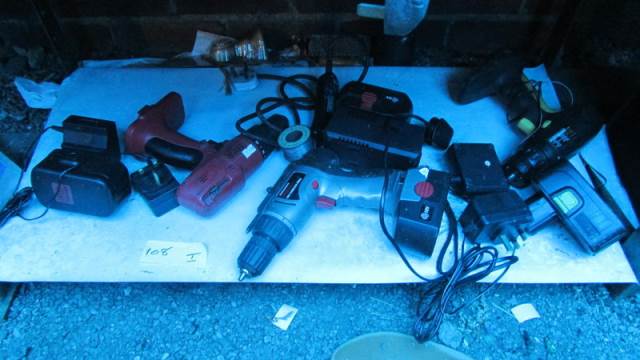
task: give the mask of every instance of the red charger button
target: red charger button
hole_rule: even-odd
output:
[[[336,200],[329,197],[324,196],[320,196],[316,201],[316,206],[319,208],[332,208],[336,206]]]
[[[434,187],[432,183],[427,181],[422,181],[415,184],[414,188],[414,192],[419,196],[422,198],[428,198],[432,196],[434,192]]]

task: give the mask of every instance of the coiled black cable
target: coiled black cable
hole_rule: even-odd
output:
[[[257,75],[259,79],[276,80],[280,81],[278,88],[278,97],[267,97],[262,99],[257,102],[255,111],[242,117],[236,121],[235,127],[243,135],[255,140],[277,147],[278,144],[269,139],[252,134],[243,127],[244,123],[256,118],[278,132],[284,130],[269,121],[265,114],[283,106],[287,107],[291,114],[293,119],[293,124],[298,126],[301,122],[299,110],[313,111],[316,106],[315,89],[304,83],[306,81],[314,84],[318,81],[314,76],[305,74],[299,74],[291,76],[285,76],[261,73]],[[290,97],[286,90],[288,86],[294,86],[303,92],[304,96],[294,97]]]
[[[12,217],[17,216],[27,221],[31,221],[39,219],[46,215],[49,209],[48,205],[44,203],[45,209],[41,214],[31,218],[24,217],[21,212],[26,207],[33,197],[33,189],[30,187],[19,189],[20,185],[29,166],[36,146],[43,135],[49,130],[54,130],[62,133],[64,129],[60,126],[53,125],[44,128],[31,143],[27,149],[25,161],[23,165],[11,199],[4,206],[0,211],[0,228]],[[76,167],[72,167],[61,172],[58,179],[58,187],[49,203],[57,197],[60,191],[62,178],[70,171]]]
[[[8,201],[0,211],[0,228],[4,226],[8,221],[11,218],[18,215],[23,208],[30,202],[33,196],[33,189],[30,187],[25,187],[14,193],[12,198]]]
[[[21,172],[20,174],[13,193],[14,196],[18,193],[20,185],[25,174],[28,169],[30,163],[36,146],[43,135],[49,130],[54,130],[59,132],[63,132],[63,128],[60,126],[52,125],[46,127],[38,133],[27,149],[25,160],[21,168]]]
[[[293,125],[299,125],[301,122],[299,111],[315,111],[318,105],[316,89],[315,89],[318,80],[315,76],[307,74],[298,74],[290,76],[262,73],[256,74],[259,79],[280,81],[278,88],[278,97],[267,97],[258,101],[256,105],[255,111],[242,117],[236,121],[235,126],[238,132],[254,140],[277,147],[277,143],[269,139],[255,135],[247,131],[243,126],[247,122],[253,119],[257,118],[277,132],[284,130],[269,121],[265,114],[283,106],[287,107],[293,119]],[[291,97],[287,92],[287,86],[293,86],[300,90],[304,96]],[[362,82],[368,73],[369,67],[369,61],[367,59],[357,81]]]
[[[496,247],[475,245],[466,251],[464,245],[465,239],[460,243],[458,232],[458,224],[449,202],[445,203],[445,212],[449,226],[447,236],[438,255],[436,262],[436,269],[439,274],[437,278],[429,278],[420,274],[411,264],[393,236],[389,232],[384,219],[386,199],[389,183],[388,152],[388,145],[386,143],[384,153],[384,180],[379,209],[379,220],[382,230],[408,269],[417,277],[427,283],[427,288],[418,303],[416,313],[417,317],[413,331],[415,339],[420,342],[425,342],[436,336],[445,316],[454,314],[475,301],[495,286],[500,279],[505,275],[510,266],[519,261],[514,252],[509,256],[500,257]],[[495,271],[503,269],[502,273],[486,288],[470,301],[464,303],[453,310],[449,309],[452,298],[461,285],[478,281],[484,278]],[[445,255],[453,244],[453,263],[449,269],[445,270],[443,265]]]

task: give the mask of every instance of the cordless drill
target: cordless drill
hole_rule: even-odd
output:
[[[181,168],[192,169],[191,173],[178,188],[176,193],[179,204],[191,209],[204,216],[211,214],[228,199],[242,188],[245,181],[274,149],[273,147],[242,135],[237,136],[230,140],[219,143],[210,140],[204,141],[197,141],[176,132],[184,122],[185,113],[181,95],[172,91],[155,104],[143,107],[139,112],[138,118],[128,127],[125,136],[126,151],[131,154],[154,157],[168,164]],[[249,132],[263,138],[276,139],[279,134],[262,124],[250,128]],[[279,115],[269,120],[283,127],[287,126],[287,119]]]
[[[624,225],[608,203],[602,200],[595,190],[568,161],[580,148],[596,135],[604,124],[589,107],[575,107],[560,113],[551,115],[543,121],[549,126],[543,126],[519,146],[515,153],[504,162],[503,169],[511,185],[521,187],[531,184],[539,193],[527,201],[534,220],[527,226],[527,232],[535,233],[553,218],[558,218],[573,237],[586,252],[595,254],[623,238],[627,233]]]
[[[311,152],[302,159],[289,165],[258,208],[258,213],[248,228],[252,236],[237,260],[240,271],[239,280],[260,275],[272,260],[277,252],[282,251],[303,228],[311,216],[315,208],[354,207],[373,209],[380,209],[383,194],[386,204],[383,209],[396,218],[394,237],[398,243],[430,256],[432,252],[437,238],[449,187],[449,177],[447,173],[423,168],[405,171],[389,170],[386,177],[387,181],[386,191],[383,191],[385,180],[385,169],[361,169],[344,170],[335,152],[320,148]]]
[[[537,131],[520,144],[515,153],[508,158],[503,164],[505,174],[510,184],[517,187],[526,187],[532,178],[557,164],[564,159],[569,159],[579,149],[595,136],[603,126],[603,122],[597,117],[592,108],[584,106],[576,106],[560,113],[550,114],[543,118],[543,123]]]

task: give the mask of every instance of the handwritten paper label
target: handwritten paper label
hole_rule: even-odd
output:
[[[206,246],[202,243],[171,242],[167,241],[148,241],[145,246],[140,259],[140,263],[147,265],[153,265],[171,267],[187,267],[202,268],[206,267],[207,261],[207,251]]]

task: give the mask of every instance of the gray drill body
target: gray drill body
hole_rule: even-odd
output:
[[[301,160],[290,164],[258,208],[258,213],[248,228],[253,236],[238,259],[238,264],[241,270],[251,276],[260,275],[276,253],[283,250],[304,227],[316,208],[353,207],[379,209],[385,174],[382,170],[346,170],[339,168],[337,160],[327,152],[316,150]],[[389,171],[386,201],[393,204],[397,201],[402,185],[403,171]]]

